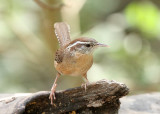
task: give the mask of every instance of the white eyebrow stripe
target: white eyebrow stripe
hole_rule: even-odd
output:
[[[77,41],[71,45],[70,45],[66,48],[70,48],[78,44],[89,44],[89,42],[85,42]]]

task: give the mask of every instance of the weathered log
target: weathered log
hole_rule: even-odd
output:
[[[8,114],[13,113],[20,114],[24,113],[25,114],[32,113],[36,114],[37,113],[47,114],[54,113],[52,114],[64,113],[68,113],[93,114],[97,113],[99,114],[103,113],[108,114],[117,114],[120,106],[120,103],[119,98],[128,94],[129,90],[125,84],[119,83],[114,81],[110,81],[102,80],[95,83],[91,83],[87,85],[87,90],[85,91],[84,87],[79,87],[61,91],[57,91],[56,94],[56,100],[54,100],[54,104],[52,106],[50,103],[49,96],[50,92],[46,91],[45,91],[23,96],[13,96],[13,95],[7,98],[8,97],[0,97],[0,113],[6,113]]]

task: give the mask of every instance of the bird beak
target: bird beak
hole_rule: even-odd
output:
[[[97,43],[97,46],[100,47],[109,47],[109,46],[105,44]]]

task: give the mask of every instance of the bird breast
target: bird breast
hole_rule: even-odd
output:
[[[90,54],[74,53],[74,55],[69,54],[68,56],[67,54],[63,57],[63,61],[61,63],[57,63],[56,60],[54,64],[57,71],[62,74],[65,75],[77,76],[85,74],[89,70],[93,63],[93,56]]]

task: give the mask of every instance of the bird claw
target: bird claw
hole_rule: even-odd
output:
[[[56,83],[52,88],[51,91],[49,98],[51,101],[51,105],[53,105],[53,98],[55,100],[56,99],[55,94],[55,89],[57,85]]]
[[[53,105],[53,98],[56,99],[55,94],[55,92],[51,92],[49,98],[51,101],[51,105]]]
[[[84,83],[80,86],[83,88],[84,87],[86,93],[87,88],[87,85],[90,83],[88,82],[86,83]]]

